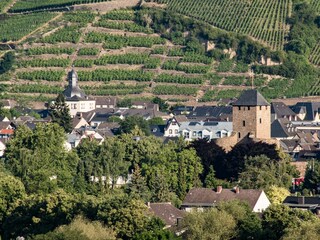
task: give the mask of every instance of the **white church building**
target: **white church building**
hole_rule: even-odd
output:
[[[79,112],[88,112],[95,109],[96,107],[96,100],[87,96],[84,92],[78,85],[78,76],[75,70],[73,69],[69,72],[68,77],[68,85],[66,89],[65,89],[63,93],[65,97],[66,103],[70,110],[70,114],[72,118],[73,117]]]

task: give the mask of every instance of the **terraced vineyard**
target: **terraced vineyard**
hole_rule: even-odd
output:
[[[294,82],[290,80],[256,75],[252,81],[249,64],[230,59],[228,53],[221,59],[207,53],[190,51],[186,45],[174,43],[165,38],[160,36],[147,26],[142,26],[133,20],[135,15],[133,10],[116,10],[103,15],[85,11],[67,12],[62,13],[39,32],[29,40],[18,45],[16,53],[17,57],[17,62],[11,76],[2,79],[1,88],[4,93],[3,97],[15,97],[19,96],[42,99],[52,99],[58,93],[62,91],[67,83],[67,73],[73,65],[78,73],[80,86],[90,95],[110,95],[134,98],[160,96],[173,102],[197,101],[202,102],[218,101],[224,98],[230,98],[238,96],[243,89],[250,88],[252,83],[264,93],[267,98],[281,97],[300,96],[301,92],[297,91],[292,91],[291,86],[301,89],[301,84],[306,84],[302,80]],[[25,15],[14,15],[38,19],[46,17],[46,22],[56,14],[33,13]]]
[[[271,47],[272,49],[277,50],[283,49],[283,46],[285,42],[285,37],[288,33],[288,27],[286,24],[286,19],[291,13],[292,4],[291,0],[249,0],[195,0],[156,0],[156,2],[163,4],[167,4],[168,9],[209,23],[223,29],[249,35],[256,39],[257,39]]]
[[[38,14],[16,15],[6,16],[8,15],[1,15],[0,18],[0,42],[16,41],[20,39],[24,36],[30,33],[53,18],[53,17],[57,15],[53,13],[38,13]]]
[[[320,65],[320,42],[318,42],[316,46],[313,49],[311,53],[309,58],[310,62],[311,62],[316,65]]]
[[[77,4],[94,3],[99,2],[110,1],[108,0],[44,0],[46,1],[40,0],[19,0],[10,10],[10,12],[21,12],[38,10],[43,9],[57,8],[69,6]]]
[[[310,2],[313,6],[314,9],[319,13],[320,13],[320,1],[316,0],[311,0]]]

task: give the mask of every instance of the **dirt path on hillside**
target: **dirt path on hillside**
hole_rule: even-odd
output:
[[[104,2],[98,3],[84,4],[78,5],[74,5],[74,9],[76,10],[83,9],[89,9],[95,11],[102,12],[100,13],[105,13],[109,11],[111,11],[115,9],[125,8],[129,7],[133,7],[138,5],[140,1],[138,0],[115,0],[113,1]]]
[[[9,4],[8,2],[8,5],[0,12],[3,13],[7,13],[10,8],[16,3],[16,0],[12,0],[12,2],[11,0]]]

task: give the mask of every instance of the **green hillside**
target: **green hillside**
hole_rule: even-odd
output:
[[[197,102],[208,102],[237,96],[243,89],[251,88],[252,82],[267,98],[300,97],[320,94],[319,70],[308,63],[320,64],[319,28],[317,24],[316,1],[312,1],[311,5],[294,3],[288,0],[274,1],[262,1],[258,0],[246,1],[222,1],[158,0],[160,8],[149,8],[148,2],[135,9],[124,9],[102,12],[92,10],[80,11],[56,11],[48,13],[46,9],[49,3],[74,4],[78,1],[16,1],[9,11],[13,11],[22,4],[37,4],[37,11],[29,13],[1,15],[0,52],[6,59],[11,47],[16,59],[13,63],[11,70],[0,61],[0,74],[2,98],[51,99],[66,86],[66,73],[74,66],[79,74],[81,85],[89,95],[110,95],[134,98],[159,96],[172,102],[192,101]],[[113,2],[107,1],[103,6],[109,6]],[[85,3],[94,1],[81,1]]]
[[[167,4],[168,9],[187,15],[206,22],[223,29],[240,33],[247,34],[261,41],[276,50],[282,49],[289,29],[286,23],[286,18],[291,15],[292,3],[290,0],[237,0],[157,0],[158,3]]]

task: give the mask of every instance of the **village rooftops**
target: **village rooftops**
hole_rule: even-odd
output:
[[[233,103],[233,106],[268,106],[270,105],[266,100],[257,90],[253,89],[249,90],[245,90],[238,99],[238,100]]]

